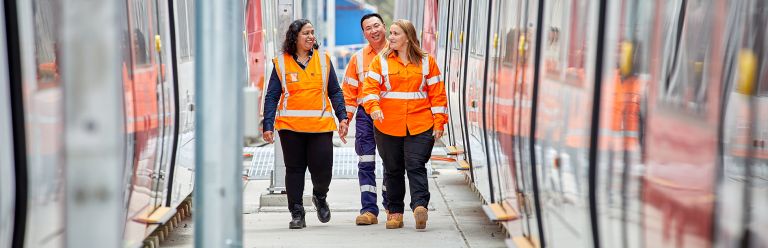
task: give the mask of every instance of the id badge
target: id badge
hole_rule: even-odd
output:
[[[289,73],[286,75],[288,79],[288,83],[292,83],[297,82],[299,81],[298,77],[298,73],[294,72],[293,73]]]

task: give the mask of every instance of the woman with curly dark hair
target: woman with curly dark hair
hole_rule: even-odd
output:
[[[318,49],[313,26],[307,19],[300,19],[291,23],[286,33],[282,48],[282,53],[273,59],[274,66],[268,87],[264,106],[263,139],[270,143],[274,142],[273,130],[277,130],[280,137],[286,170],[285,182],[288,199],[288,205],[292,218],[288,228],[299,229],[306,227],[302,197],[305,181],[305,171],[309,169],[313,186],[313,200],[319,220],[323,223],[330,221],[330,210],[326,200],[329,185],[332,177],[333,149],[332,139],[333,131],[337,130],[341,139],[345,144],[348,125],[343,95],[329,55]],[[339,122],[338,129],[334,115],[334,111]]]

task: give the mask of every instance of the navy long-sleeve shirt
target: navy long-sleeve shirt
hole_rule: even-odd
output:
[[[263,127],[263,131],[273,131],[276,111],[282,93],[282,85],[278,76],[275,68],[273,68],[268,85],[265,98]],[[332,62],[330,64],[330,71],[327,89],[328,94],[336,116],[339,121],[347,119],[346,111],[344,105],[343,91],[339,85],[338,80]],[[303,69],[306,67],[300,63],[296,63]],[[294,61],[296,58],[294,55]]]

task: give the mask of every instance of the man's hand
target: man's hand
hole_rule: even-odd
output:
[[[273,131],[265,131],[267,132],[263,132],[263,140],[269,143],[273,143],[274,142],[274,138]]]
[[[338,129],[339,136],[341,141],[345,144],[347,143],[346,138],[346,136],[348,132],[348,119],[344,119],[346,120],[342,120],[339,124],[339,131]]]
[[[376,110],[371,113],[371,117],[373,120],[377,120],[381,122],[383,122],[384,118],[383,112],[380,110]]]

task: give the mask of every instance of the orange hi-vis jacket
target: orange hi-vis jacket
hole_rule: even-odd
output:
[[[344,77],[342,89],[343,89],[346,109],[348,118],[351,121],[357,110],[358,105],[362,103],[360,101],[364,96],[361,89],[371,61],[376,57],[377,53],[370,44],[366,45],[366,46],[354,53],[348,64]]]
[[[381,132],[388,135],[401,137],[406,136],[407,132],[413,136],[433,128],[435,130],[443,130],[448,119],[447,110],[447,98],[444,83],[434,58],[430,55],[425,55],[420,64],[412,64],[404,65],[394,53],[390,52],[387,56],[382,54],[375,57],[371,63],[364,83],[362,103],[368,114],[381,109],[385,119],[381,122],[374,120],[375,127]]]
[[[327,89],[330,68],[326,65],[330,64],[330,57],[321,50],[320,52],[315,51],[308,64],[305,69],[301,68],[289,54],[283,54],[273,59],[277,73],[282,85],[283,91],[277,108],[274,126],[276,130],[290,130],[298,132],[306,132],[315,133],[335,131],[337,127]]]

